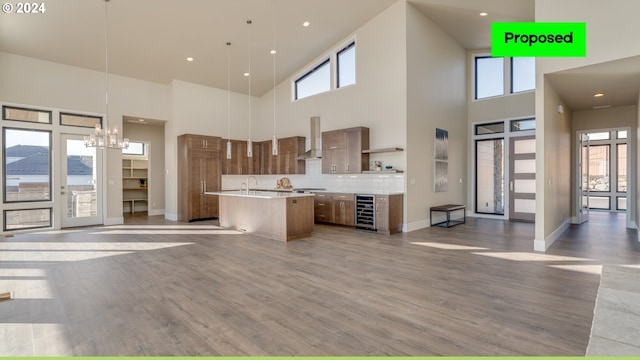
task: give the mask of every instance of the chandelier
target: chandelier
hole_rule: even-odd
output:
[[[86,147],[92,147],[106,149],[127,149],[129,146],[129,138],[120,138],[117,126],[109,128],[108,123],[108,73],[109,75],[108,66],[108,9],[107,4],[109,0],[105,0],[105,37],[104,41],[105,47],[105,106],[106,110],[105,119],[105,128],[103,129],[100,123],[95,125],[94,134],[84,136],[84,143]]]

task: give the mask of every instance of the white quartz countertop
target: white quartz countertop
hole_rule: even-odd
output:
[[[287,198],[316,196],[311,193],[299,193],[287,192],[265,191],[249,191],[231,190],[223,191],[225,190],[217,192],[205,192],[206,195],[232,196],[239,197],[244,197],[259,198],[270,199]]]
[[[316,191],[311,191],[314,193],[342,193],[346,194],[365,195],[404,195],[404,192],[393,191],[381,190],[368,190],[356,192],[352,191],[342,190],[336,190],[326,189],[328,190]]]

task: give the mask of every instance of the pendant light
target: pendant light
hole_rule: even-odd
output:
[[[251,55],[252,51],[251,46],[251,28],[249,25],[249,69],[248,73],[249,81],[249,137],[247,143],[247,157],[252,159],[253,155],[253,146],[251,138],[252,132],[252,119],[251,96],[251,76],[252,78],[251,69]],[[252,20],[247,20],[246,24],[250,25],[252,24]]]
[[[106,149],[127,149],[129,146],[129,141],[128,137],[123,139],[119,137],[118,129],[115,125],[112,129],[108,125],[109,112],[108,99],[108,27],[108,8],[107,4],[109,0],[105,0],[105,36],[104,40],[105,48],[105,125],[103,130],[100,123],[96,124],[92,135],[84,136],[84,145],[88,148],[90,147]]]
[[[230,50],[231,42],[226,42],[227,48],[227,133],[226,156],[227,160],[232,158],[232,145],[230,139]]]
[[[276,45],[276,5],[274,0],[273,23],[273,48],[270,53],[273,55],[273,124],[272,147],[272,155],[278,155],[278,140],[276,134],[276,52],[277,54]]]

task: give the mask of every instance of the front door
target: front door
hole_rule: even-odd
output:
[[[534,136],[510,137],[510,180],[509,184],[510,198],[510,205],[509,220],[535,221],[535,206],[536,180],[535,176],[536,168],[536,162],[535,158],[536,150],[536,141]]]
[[[83,135],[61,134],[61,151],[60,162],[61,166],[60,187],[61,224],[62,228],[103,224],[101,171],[102,167],[102,150],[84,147]]]

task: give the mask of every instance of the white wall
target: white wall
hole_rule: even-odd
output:
[[[105,82],[104,73],[16,55],[0,52],[0,99],[7,102],[44,107],[48,107],[94,113],[105,113]],[[108,121],[111,126],[116,125],[122,129],[122,116],[127,115],[158,119],[168,119],[170,115],[170,95],[168,86],[115,75],[109,75],[109,108]],[[106,224],[122,221],[122,202],[121,155],[119,151],[109,151],[107,159],[107,205]]]
[[[537,93],[543,92],[544,96],[543,105],[543,112],[535,114],[539,120],[543,117],[544,121],[537,121],[536,128],[536,186],[536,217],[534,251],[545,251],[569,225],[571,213],[571,109],[564,103],[551,83],[543,77],[543,83],[536,82]],[[562,105],[564,109],[563,113],[558,113],[558,105]]]
[[[467,159],[468,133],[466,117],[466,52],[459,44],[411,5],[406,3],[407,24],[406,28],[407,58],[407,171],[406,178],[407,184],[405,212],[408,231],[429,226],[429,207],[437,205],[453,203],[464,204],[466,199]],[[434,137],[436,128],[447,130],[449,138],[448,147],[449,154],[448,167],[448,192],[434,192]]]

